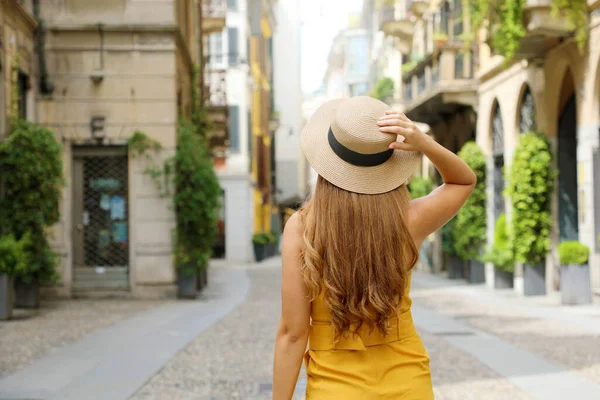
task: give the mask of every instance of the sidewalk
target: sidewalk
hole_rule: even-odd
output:
[[[193,400],[270,399],[274,339],[280,313],[280,259],[274,258],[264,263],[236,267],[223,265],[212,269],[210,287],[200,301],[176,302],[141,313],[111,327],[91,334],[0,380],[0,400],[12,399],[137,400],[164,399]],[[432,275],[414,272],[412,290],[414,319],[431,359],[432,376],[437,400],[525,400],[600,399],[600,331],[596,330],[600,312],[595,306],[587,309],[548,306],[543,299],[524,299]],[[295,398],[302,399],[306,382],[302,371]]]

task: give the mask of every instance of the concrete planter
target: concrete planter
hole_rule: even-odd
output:
[[[514,273],[495,267],[494,268],[494,289],[510,289],[514,288]]]
[[[448,279],[463,279],[464,277],[463,263],[461,259],[454,255],[449,255],[448,272]]]
[[[195,299],[197,296],[197,273],[189,274],[185,274],[180,271],[178,274],[178,297],[181,299]]]
[[[263,244],[253,243],[254,253],[256,262],[260,262],[264,260],[266,256],[266,245]]]
[[[545,277],[546,273],[545,266],[545,262],[541,262],[538,264],[533,265],[529,264],[524,264],[524,271],[523,275],[524,281],[524,296],[540,296],[546,294],[546,288]]]
[[[38,282],[33,281],[30,283],[21,282],[18,278],[15,282],[15,308],[26,308],[33,309],[39,307],[39,294],[40,288]]]
[[[0,274],[0,320],[7,320],[12,317],[12,313],[14,306],[14,282],[13,278],[5,274]]]
[[[590,271],[588,264],[584,265],[561,265],[560,282],[562,304],[569,305],[590,304],[592,301]]]
[[[468,263],[468,282],[474,284],[480,284],[485,283],[485,268],[484,264],[477,260],[470,260]]]

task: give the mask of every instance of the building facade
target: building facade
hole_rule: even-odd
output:
[[[598,253],[600,226],[600,153],[599,148],[600,114],[599,88],[600,36],[598,8],[600,2],[589,1],[588,37],[584,48],[580,51],[573,37],[571,28],[562,14],[558,20],[551,16],[551,1],[526,1],[524,10],[525,35],[514,58],[508,63],[489,46],[486,40],[479,40],[477,76],[479,81],[478,106],[477,141],[488,155],[488,236],[493,235],[494,223],[499,213],[504,212],[510,217],[509,201],[501,195],[505,184],[500,168],[510,166],[520,134],[532,131],[542,132],[549,138],[558,172],[552,206],[553,229],[551,235],[552,249],[546,258],[546,291],[558,290],[560,286],[560,273],[557,249],[559,243],[565,240],[577,240],[590,247],[591,284],[597,292],[600,287],[600,258]],[[522,292],[523,284],[522,266],[515,270],[515,287]],[[493,285],[493,275],[491,267],[488,271],[488,283]],[[486,39],[487,33],[483,32],[481,37]]]
[[[5,126],[5,110],[10,102],[6,68],[18,59],[16,82],[23,86],[22,104],[19,109],[23,117],[49,127],[58,136],[63,148],[64,174],[67,182],[60,206],[61,220],[52,229],[51,244],[59,256],[60,284],[48,290],[63,296],[119,291],[137,297],[174,296],[176,271],[173,264],[171,231],[175,224],[170,195],[162,194],[145,171],[151,161],[128,152],[128,141],[137,131],[160,143],[163,149],[153,161],[160,162],[175,153],[178,116],[190,116],[192,109],[192,88],[194,65],[200,64],[202,25],[216,31],[225,27],[225,8],[216,1],[178,0],[158,2],[150,8],[146,1],[120,0],[109,4],[79,0],[61,1],[30,1],[22,2],[3,0],[1,4],[2,28],[2,126]],[[34,60],[34,33],[39,41]]]
[[[14,0],[2,0],[0,4],[0,140],[7,135],[8,121],[9,116],[14,115],[26,119],[35,119],[35,98],[38,86],[38,71],[36,67],[35,40],[38,23],[33,11],[33,6],[32,2],[24,3]],[[16,89],[18,89],[19,99],[15,99]]]
[[[251,154],[251,167],[254,192],[254,232],[269,232],[279,229],[278,223],[279,219],[278,210],[274,202],[275,175],[274,148],[273,144],[274,132],[279,126],[273,106],[273,49],[272,40],[276,25],[274,2],[265,0],[248,0],[250,25],[250,37],[249,46],[252,102],[251,109],[252,133]]]
[[[220,98],[223,107],[227,107],[228,140],[221,155],[215,159],[215,166],[223,191],[219,244],[223,247],[217,249],[215,256],[223,257],[231,261],[249,262],[252,258],[251,236],[253,229],[254,197],[252,187],[250,164],[251,150],[251,105],[252,101],[250,83],[249,50],[248,46],[250,34],[249,13],[249,3],[245,0],[227,0],[227,10],[226,29],[205,35],[204,45],[205,67],[205,76],[208,81],[217,83],[222,86]]]
[[[277,202],[284,217],[290,215],[306,197],[307,187],[307,173],[306,160],[300,148],[300,134],[303,126],[302,109],[301,75],[300,18],[300,2],[296,1],[278,2],[276,9],[276,16],[278,23],[278,28],[274,36],[274,69],[275,111],[279,117],[279,127],[275,133],[276,192]]]

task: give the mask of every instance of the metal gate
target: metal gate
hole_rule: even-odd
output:
[[[74,150],[73,167],[73,238],[74,261],[73,284],[75,289],[127,289],[129,285],[128,273],[129,257],[128,175],[128,161],[126,148],[80,148]]]

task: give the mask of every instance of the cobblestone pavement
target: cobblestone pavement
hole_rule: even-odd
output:
[[[105,300],[79,300],[59,300],[43,301],[40,308],[36,310],[16,309],[12,320],[0,322],[0,376],[5,376],[32,363],[36,360],[60,347],[67,345],[95,331],[110,326],[127,319],[138,313],[163,305],[166,301],[117,299]]]
[[[199,336],[173,359],[135,395],[129,400],[146,400],[164,398],[183,400],[260,399],[270,399],[269,386],[271,382],[274,338],[280,312],[280,281],[279,264],[251,266],[248,271],[252,281],[251,294],[244,304]],[[467,353],[453,347],[441,338],[433,335],[421,334],[429,353],[437,400],[525,400],[530,398],[517,388]],[[304,397],[300,394],[294,398],[300,399]]]
[[[568,326],[554,322],[521,314],[518,309],[477,301],[474,297],[462,294],[453,293],[452,289],[436,288],[434,289],[413,290],[412,296],[415,303],[460,320],[465,323],[475,328],[498,337],[516,346],[546,359],[563,365],[573,371],[579,373],[590,380],[600,384],[600,335],[589,334],[573,325]]]

